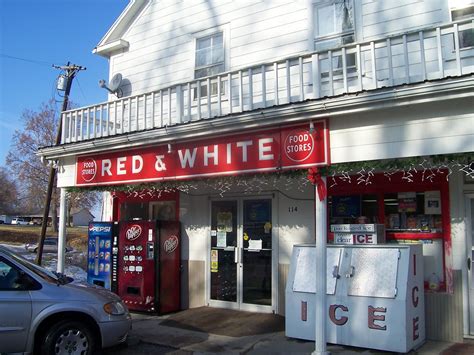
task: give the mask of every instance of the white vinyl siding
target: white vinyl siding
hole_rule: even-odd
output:
[[[363,28],[361,40],[365,41],[386,36],[393,34],[398,34],[419,28],[422,28],[449,21],[449,14],[447,8],[447,0],[410,0],[384,1],[362,0],[362,20]]]
[[[111,56],[110,74],[121,73],[124,79],[123,91],[125,96],[158,90],[175,84],[188,82],[195,78],[195,42],[196,34],[211,29],[221,30],[225,26],[225,71],[234,70],[287,57],[309,52],[314,50],[313,41],[308,42],[308,38],[313,37],[312,28],[317,32],[317,23],[310,25],[310,20],[316,16],[312,13],[316,5],[329,1],[285,0],[273,1],[240,2],[225,0],[217,0],[211,3],[207,1],[177,2],[162,2],[154,1],[141,13],[122,38],[129,43],[129,48],[121,53]],[[421,28],[450,21],[450,12],[447,0],[403,0],[395,1],[353,0],[354,35],[357,41],[365,41],[379,38],[393,34],[399,34],[411,29]]]
[[[181,82],[186,82],[194,79],[194,63],[195,35],[202,31],[227,26],[231,34],[224,39],[229,41],[225,48],[231,55],[228,61],[226,56],[225,71],[247,66],[256,62],[272,61],[277,56],[281,58],[307,51],[306,6],[305,1],[278,1],[249,3],[220,0],[212,3],[205,1],[181,2],[152,2],[139,17],[127,32],[123,38],[130,43],[128,51],[112,57],[110,73],[120,73],[131,83],[123,88],[125,96],[160,89]]]
[[[451,154],[474,151],[474,115],[468,102],[462,99],[447,105],[443,103],[432,103],[428,106],[424,106],[424,111],[407,108],[394,109],[366,114],[349,122],[346,117],[332,118],[330,124],[331,160],[334,164],[338,163],[369,160],[376,160],[442,154]]]

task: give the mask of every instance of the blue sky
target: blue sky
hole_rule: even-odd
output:
[[[20,114],[26,109],[38,111],[42,103],[54,98],[58,101],[57,108],[61,110],[62,98],[56,94],[55,85],[60,72],[51,65],[64,65],[68,62],[86,67],[87,70],[79,72],[73,83],[70,98],[75,103],[81,106],[107,101],[107,91],[98,87],[98,80],[103,79],[108,80],[108,60],[92,53],[93,49],[118,17],[129,1],[125,0],[0,0],[0,166],[5,166],[5,157],[11,146],[11,139],[15,129],[21,129]]]

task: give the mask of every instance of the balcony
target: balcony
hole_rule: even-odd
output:
[[[353,44],[323,52],[306,53],[296,57],[287,58],[180,84],[159,90],[64,112],[62,116],[62,143],[70,143],[169,126],[275,106],[363,91],[465,75],[474,72],[473,20],[450,23],[437,27],[396,35],[373,41]]]

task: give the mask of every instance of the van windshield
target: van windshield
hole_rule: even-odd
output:
[[[52,272],[27,260],[19,255],[9,252],[9,256],[11,257],[17,262],[26,268],[46,281],[57,284],[59,282],[59,278]]]

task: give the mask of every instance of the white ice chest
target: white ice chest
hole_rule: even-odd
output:
[[[327,312],[326,327],[328,343],[353,346],[405,353],[422,345],[425,340],[425,321],[422,245],[395,245],[327,246]],[[286,335],[290,337],[309,340],[315,340],[316,251],[314,244],[294,245],[286,289]]]

